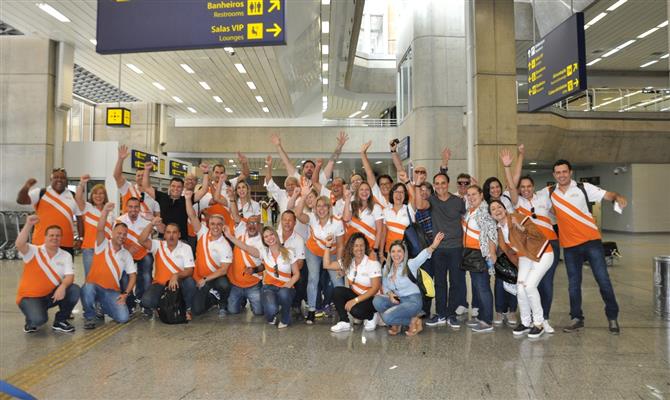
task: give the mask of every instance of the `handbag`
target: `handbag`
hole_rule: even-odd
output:
[[[404,232],[403,239],[405,241],[408,251],[409,258],[414,258],[424,249],[429,246],[429,242],[424,231],[418,222],[412,220],[410,216],[410,211],[408,206],[406,206],[409,223]]]
[[[505,253],[503,253],[499,256],[498,256],[494,266],[496,277],[507,283],[513,284],[517,284],[517,268],[515,264],[509,259]]]
[[[408,277],[410,280],[418,286],[423,296],[429,298],[435,298],[435,287],[433,279],[424,269],[420,267],[417,271],[417,276],[414,276],[410,270]]]
[[[461,265],[461,269],[471,272],[483,272],[487,270],[487,266],[486,261],[482,255],[481,251],[478,249],[465,248],[463,252],[463,257]]]
[[[175,291],[168,289],[167,281],[159,301],[157,309],[159,318],[163,323],[170,324],[180,324],[187,323],[186,314],[186,305],[181,291],[181,287],[177,287]]]

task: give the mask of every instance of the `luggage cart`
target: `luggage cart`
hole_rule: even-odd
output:
[[[14,243],[21,229],[21,218],[25,223],[25,217],[26,213],[22,212],[7,212],[7,223],[9,243],[7,247],[4,252],[5,259],[11,260],[13,259],[17,259],[20,257]]]
[[[6,212],[0,212],[0,233],[2,236],[0,239],[0,260],[4,259],[4,255],[5,255],[4,251],[7,246],[9,242],[7,227],[6,223],[7,219],[5,213]]]

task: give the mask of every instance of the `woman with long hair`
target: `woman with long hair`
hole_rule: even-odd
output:
[[[368,243],[373,250],[375,254],[370,254],[375,258],[381,247],[381,239],[383,227],[383,216],[381,207],[374,202],[372,195],[372,187],[366,182],[362,182],[355,191],[352,199],[351,192],[346,189],[344,191],[344,197],[345,205],[342,219],[346,226],[345,241],[355,232],[360,232],[365,236]]]
[[[373,298],[381,287],[381,266],[379,262],[369,258],[370,246],[364,235],[357,231],[350,237],[337,261],[331,261],[330,256],[331,247],[335,244],[332,237],[327,239],[324,259],[324,268],[346,277],[349,287],[340,286],[335,288],[333,298],[339,317],[339,322],[330,328],[332,332],[345,332],[353,330],[348,314],[349,313],[356,319],[364,320],[364,330],[373,331],[377,324],[373,302]]]
[[[516,286],[518,302],[520,310],[521,322],[513,331],[514,336],[520,336],[527,333],[529,338],[538,338],[544,333],[542,305],[537,287],[544,275],[551,267],[554,257],[553,250],[548,240],[533,222],[530,217],[517,213],[509,214],[501,201],[493,200],[489,206],[490,213],[498,224],[498,238],[499,246],[504,252],[518,267],[517,282]]]
[[[91,190],[89,194],[88,201],[84,198],[87,184],[90,179],[90,175],[84,175],[80,177],[80,182],[77,187],[75,195],[75,200],[84,218],[84,237],[81,246],[83,263],[86,277],[89,273],[93,259],[96,239],[96,231],[98,222],[105,204],[109,201],[106,189],[104,184],[96,184]],[[107,222],[105,228],[105,235],[108,240],[111,238],[113,216],[109,213]]]
[[[384,208],[383,212],[384,220],[383,240],[384,246],[384,254],[388,253],[391,243],[397,240],[402,240],[406,229],[410,225],[414,212],[412,208],[408,205],[409,195],[407,188],[404,183],[399,183],[394,184],[389,194],[389,199],[390,207]],[[380,261],[384,263],[385,255],[380,255]]]
[[[384,295],[376,295],[372,303],[383,321],[390,327],[388,331],[389,335],[397,335],[405,325],[410,328],[405,332],[409,336],[414,336],[423,330],[422,320],[417,316],[422,309],[423,297],[419,288],[416,283],[418,270],[430,257],[444,237],[444,233],[438,232],[431,245],[421,251],[417,257],[408,260],[408,251],[403,241],[394,241],[391,245],[388,259],[383,270],[382,286]],[[410,278],[410,273],[415,279]]]
[[[238,181],[235,187],[235,194],[237,209],[239,213],[242,220],[246,222],[250,217],[256,215],[261,216],[261,211],[260,204],[251,198],[251,191],[249,185],[244,181]]]

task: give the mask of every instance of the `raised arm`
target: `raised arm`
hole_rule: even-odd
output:
[[[232,217],[235,224],[239,224],[242,219],[240,215],[239,211],[237,207],[237,200],[235,191],[231,188],[229,187],[225,190],[227,190],[229,202],[229,206],[231,217]]]
[[[90,175],[87,174],[80,177],[80,181],[76,189],[75,196],[75,201],[80,211],[84,212],[86,206],[85,191],[87,183],[90,179]]]
[[[353,214],[352,208],[351,205],[351,198],[352,194],[350,190],[344,185],[343,190],[344,208],[342,218],[343,222],[347,222],[347,223],[351,221]]]
[[[303,185],[301,188],[301,195],[298,199],[295,206],[295,212],[297,220],[304,224],[309,224],[309,216],[303,212],[305,200],[311,189],[308,185]]]
[[[241,167],[241,172],[239,176],[238,177],[238,182],[243,181],[248,177],[250,176],[250,169],[248,159],[245,155],[238,151],[237,154]]]
[[[192,197],[193,192],[189,191],[184,191],[184,195],[188,219],[193,229],[196,234],[200,231],[201,225],[200,219],[198,217],[193,206]]]
[[[32,229],[39,221],[39,217],[33,214],[26,217],[26,222],[17,237],[15,241],[15,246],[18,251],[23,254],[26,254],[29,248],[28,241]]]
[[[223,231],[225,237],[242,250],[246,252],[252,256],[256,258],[260,258],[260,253],[259,249],[253,246],[249,246],[235,237],[228,226],[224,226]]]
[[[127,145],[121,145],[118,149],[118,154],[116,163],[113,172],[113,176],[116,182],[118,188],[122,187],[126,183],[126,179],[123,175],[122,169],[124,160],[129,156],[129,151]]]
[[[397,173],[400,171],[404,170],[399,154],[397,152],[397,146],[398,142],[397,139],[394,139],[389,143],[392,161]]]
[[[140,234],[138,238],[138,242],[144,247],[150,251],[152,246],[152,242],[150,236],[153,230],[157,225],[161,224],[161,217],[154,217],[150,223],[146,226]]]
[[[150,175],[152,171],[153,163],[151,162],[144,162],[144,171],[142,183],[142,191],[144,192],[152,198],[156,200],[156,191],[152,186],[150,182]]]
[[[265,185],[269,184],[269,183],[272,179],[272,157],[271,155],[267,155],[265,161],[266,165],[267,165],[264,182]]]
[[[361,146],[360,154],[363,167],[366,173],[366,178],[368,183],[373,187],[376,183],[376,178],[373,170],[368,158],[367,153],[368,150],[371,145],[372,141],[368,141]]]
[[[99,245],[103,243],[105,239],[105,229],[109,214],[114,210],[115,204],[111,202],[107,202],[104,206],[96,226],[96,245]]]
[[[288,155],[285,151],[282,146],[280,136],[276,133],[271,134],[271,140],[277,149],[277,151],[287,171],[287,176],[293,176],[296,172],[296,168],[291,162]]]
[[[510,198],[514,207],[518,202],[518,192],[517,187],[518,181],[514,181],[512,174],[511,168],[512,162],[512,156],[511,152],[507,149],[502,149],[500,152],[500,159],[503,164],[504,168],[506,185],[510,194]]]
[[[199,165],[203,176],[203,180],[200,188],[195,192],[193,200],[197,202],[204,197],[208,190],[209,186],[209,174],[210,168],[207,163],[203,163]]]
[[[509,186],[514,185],[515,187],[518,186],[521,175],[523,165],[523,161],[525,156],[525,147],[522,143],[518,147],[517,161],[514,167],[513,176],[512,174],[513,180],[507,185]]]
[[[444,232],[438,232],[435,237],[432,243],[427,247],[420,252],[415,258],[408,260],[408,266],[412,273],[415,275],[419,267],[420,267],[431,257],[433,253],[438,247],[444,237]]]
[[[325,241],[326,247],[323,259],[323,268],[325,269],[342,271],[343,274],[344,269],[341,263],[341,257],[336,260],[332,260],[331,253],[332,255],[333,248],[336,244],[336,239],[332,236],[328,236]]]
[[[414,191],[414,195],[409,197],[412,199],[413,205],[415,210],[425,210],[430,206],[429,201],[422,198],[419,192],[420,190],[420,186],[425,182],[426,178],[426,174],[415,174],[414,179],[414,184],[409,183],[408,188],[411,186]]]
[[[319,193],[321,193],[322,186],[319,180],[319,178],[320,172],[323,166],[323,159],[320,158],[315,161],[315,169],[312,175],[311,181],[313,186],[317,191]]]
[[[606,200],[610,201],[617,202],[622,209],[626,207],[627,205],[627,199],[622,195],[616,192],[613,192],[607,191],[603,197]]]
[[[348,135],[344,131],[340,131],[337,138],[337,145],[335,149],[327,163],[324,170],[324,174],[328,180],[331,178],[335,162],[337,161],[341,153],[343,147],[349,139]],[[314,173],[316,174],[318,178],[318,174]]]
[[[29,194],[30,189],[34,186],[37,181],[33,178],[29,178],[21,188],[18,192],[16,202],[22,205],[31,205],[31,200]]]

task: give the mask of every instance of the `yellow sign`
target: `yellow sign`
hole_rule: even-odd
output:
[[[130,127],[131,123],[131,112],[129,109],[118,107],[110,107],[106,109],[106,125],[110,126],[119,127]]]
[[[281,4],[280,0],[270,0],[271,5],[269,9],[268,8],[268,13],[269,13],[275,10],[280,11],[281,9]]]
[[[272,28],[268,28],[266,31],[270,33],[274,33],[274,37],[278,37],[282,30],[280,26],[276,23],[274,23],[274,27]]]
[[[263,29],[264,27],[263,23],[249,23],[247,26],[247,39],[251,40],[254,39],[263,39]]]
[[[247,9],[247,15],[250,16],[263,15],[263,0],[248,0]]]

